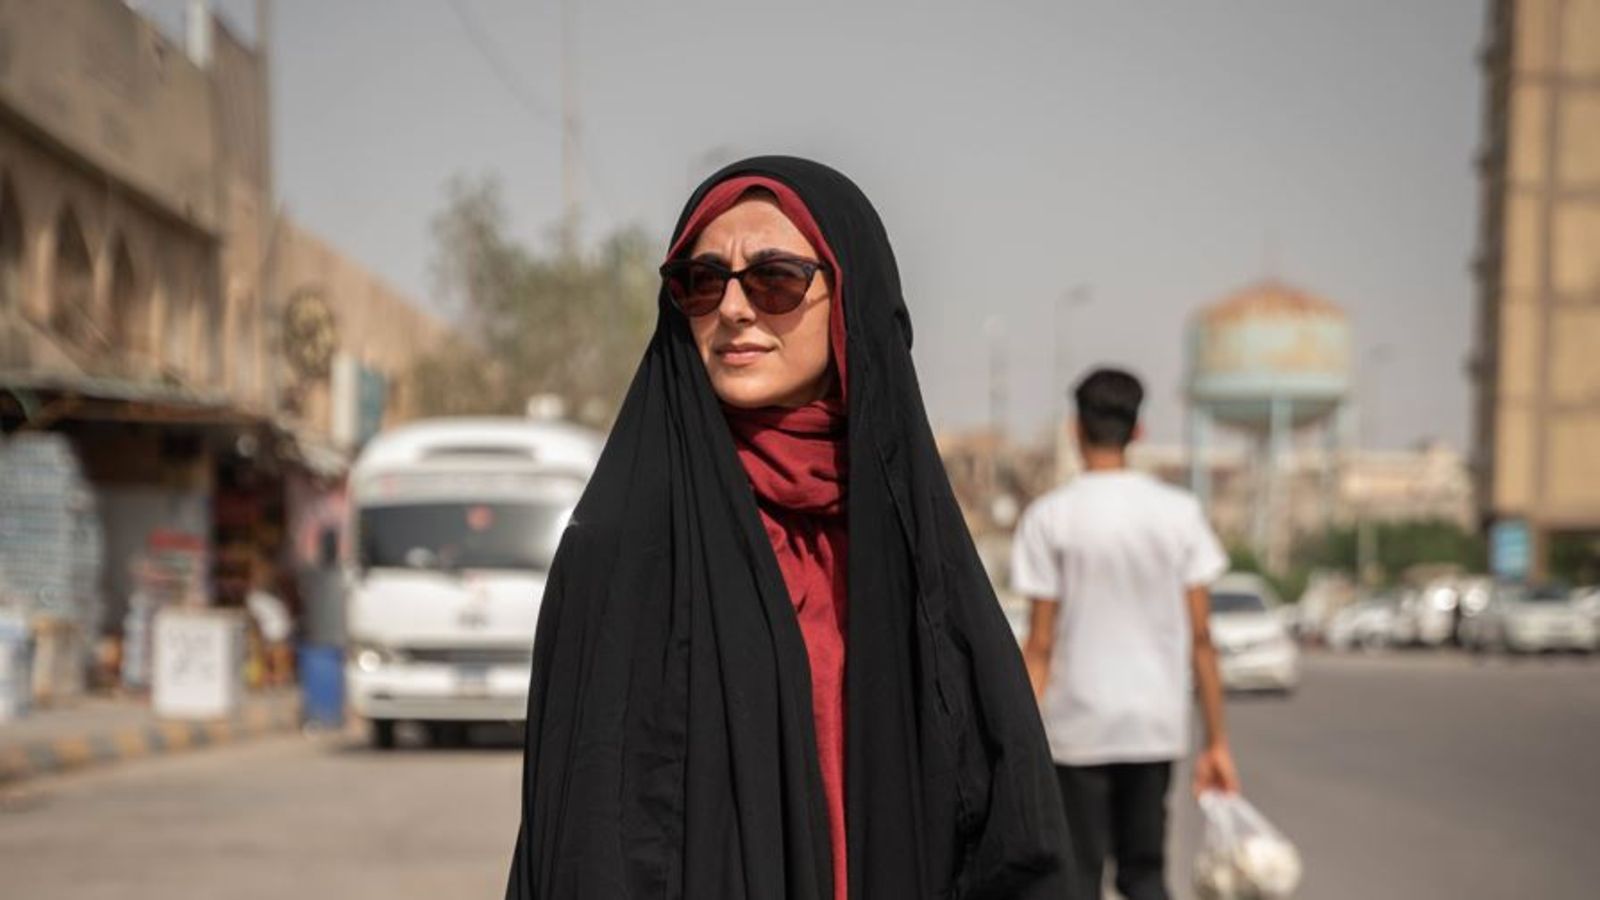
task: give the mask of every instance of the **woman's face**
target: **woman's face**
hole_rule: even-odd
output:
[[[826,276],[818,272],[801,304],[789,313],[769,314],[752,306],[737,279],[729,281],[719,307],[713,313],[689,318],[691,330],[715,392],[722,401],[734,407],[799,406],[823,397],[830,385],[830,353],[829,328],[831,289]],[[710,222],[693,243],[689,257],[717,262],[737,271],[773,255],[817,261],[816,250],[771,199],[758,195],[745,198]]]

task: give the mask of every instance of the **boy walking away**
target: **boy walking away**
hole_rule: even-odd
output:
[[[1209,584],[1226,570],[1227,560],[1197,501],[1189,494],[1127,468],[1126,447],[1141,434],[1138,416],[1144,390],[1133,374],[1101,368],[1084,377],[1075,390],[1078,440],[1086,471],[1071,482],[1039,498],[1026,512],[1014,538],[1012,584],[1031,599],[1031,617],[1024,655],[1055,760],[1084,897],[1099,897],[1103,861],[1114,858],[1116,888],[1128,900],[1167,899],[1164,852],[1167,798],[1173,764],[1188,751],[1190,698],[1197,686],[1207,739],[1195,766],[1194,789],[1238,790],[1238,779],[1224,728],[1222,689],[1208,630]]]

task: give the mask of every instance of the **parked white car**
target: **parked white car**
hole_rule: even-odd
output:
[[[1435,579],[1419,590],[1408,591],[1403,594],[1398,608],[1394,631],[1395,643],[1428,647],[1439,647],[1449,642],[1453,636],[1457,607],[1460,597],[1459,587],[1453,579]]]
[[[1575,588],[1573,592],[1573,603],[1587,613],[1596,623],[1597,628],[1600,628],[1600,585],[1591,585]]]
[[[1485,576],[1472,576],[1462,580],[1459,587],[1457,605],[1457,620],[1455,628],[1455,641],[1462,646],[1468,646],[1470,632],[1476,627],[1476,621],[1488,611],[1496,588],[1496,583],[1493,578]]]
[[[1541,586],[1532,588],[1507,584],[1498,587],[1487,611],[1473,619],[1464,631],[1464,642],[1475,649],[1522,653],[1564,650],[1590,653],[1600,648],[1600,628],[1586,598],[1563,586]]]
[[[1292,693],[1299,683],[1299,651],[1276,608],[1279,604],[1270,586],[1258,576],[1247,574],[1228,574],[1212,586],[1210,626],[1212,642],[1217,650],[1221,675],[1225,688],[1232,690],[1272,690]]]
[[[1334,615],[1327,626],[1324,636],[1329,648],[1340,651],[1356,649],[1375,651],[1391,646],[1395,641],[1400,595],[1380,593],[1345,607]]]

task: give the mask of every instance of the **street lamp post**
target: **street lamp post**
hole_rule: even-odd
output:
[[[1070,337],[1067,333],[1071,310],[1088,305],[1092,299],[1092,290],[1089,284],[1077,284],[1065,291],[1056,298],[1054,305],[1055,319],[1053,333],[1053,351],[1054,387],[1058,409],[1064,413],[1066,409],[1066,393],[1071,374],[1067,367],[1069,363],[1068,344]]]
[[[1076,469],[1071,462],[1067,421],[1069,407],[1067,396],[1070,380],[1068,345],[1069,341],[1068,326],[1072,310],[1086,306],[1092,299],[1091,287],[1084,282],[1068,288],[1056,297],[1053,306],[1054,318],[1052,336],[1052,392],[1054,399],[1054,435],[1056,443],[1056,457],[1057,481],[1063,480]]]
[[[1368,451],[1373,446],[1374,414],[1379,386],[1375,371],[1392,359],[1393,346],[1387,343],[1381,343],[1368,349],[1362,356],[1363,363],[1357,373],[1359,398],[1359,430],[1358,453]],[[1357,527],[1357,584],[1367,581],[1368,574],[1377,563],[1379,551],[1377,533],[1366,502],[1356,503]]]

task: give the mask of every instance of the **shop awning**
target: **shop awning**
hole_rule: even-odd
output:
[[[197,389],[168,382],[81,375],[30,373],[0,373],[0,417],[21,419],[24,428],[47,429],[60,420],[121,421],[149,423],[243,425],[264,421],[262,416],[238,408],[224,392]]]

